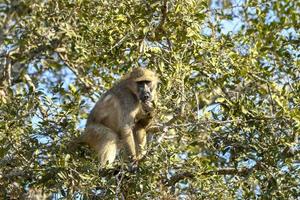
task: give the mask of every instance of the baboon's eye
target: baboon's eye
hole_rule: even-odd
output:
[[[137,84],[140,85],[147,85],[151,83],[151,81],[138,81]]]
[[[138,81],[137,83],[137,87],[140,88],[150,88],[150,90],[152,90],[151,83],[151,81]]]

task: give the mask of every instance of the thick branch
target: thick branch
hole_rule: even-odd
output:
[[[186,179],[186,178],[193,179],[195,176],[196,175],[191,172],[182,172],[184,173],[177,174],[171,177],[170,180],[166,181],[165,180],[166,186],[171,186],[175,184],[181,180]]]
[[[164,28],[163,30],[163,25],[164,25],[167,19],[167,14],[168,10],[167,7],[168,9],[167,4],[167,0],[163,0],[162,2],[161,9],[161,16],[160,21],[158,25],[155,29],[155,35],[158,35],[158,33],[165,33]]]
[[[256,168],[258,168],[261,166],[258,164],[251,168],[243,168],[239,169],[233,168],[224,168],[215,170],[211,170],[206,172],[201,173],[201,175],[207,176],[208,175],[233,175],[242,176],[246,176],[250,173]],[[172,186],[178,182],[184,179],[191,179],[195,178],[196,174],[191,172],[181,172],[171,177],[169,180],[165,181],[164,181],[167,186]]]

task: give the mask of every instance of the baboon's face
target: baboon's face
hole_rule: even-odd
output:
[[[140,81],[138,82],[137,83],[138,96],[139,98],[143,103],[147,103],[152,101],[153,99],[153,87],[151,83],[151,81]]]

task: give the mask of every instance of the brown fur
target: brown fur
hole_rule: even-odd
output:
[[[146,69],[139,68],[135,68],[132,72],[122,78],[121,81],[104,94],[96,104],[92,110],[87,120],[85,131],[79,140],[87,144],[96,151],[100,162],[100,165],[103,166],[108,163],[112,163],[115,159],[118,149],[123,149],[124,147],[126,153],[132,161],[136,161],[142,157],[146,142],[146,130],[152,118],[153,108],[153,103],[156,99],[156,88],[158,80],[154,72]],[[151,102],[143,103],[139,98],[139,94],[136,83],[140,81],[150,81],[150,85],[152,96]]]

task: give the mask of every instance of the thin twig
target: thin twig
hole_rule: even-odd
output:
[[[130,33],[129,31],[125,36],[120,39],[115,45],[111,47],[109,51],[112,51],[113,49],[118,47],[121,46],[122,43],[129,37]]]
[[[271,101],[271,107],[272,117],[274,115],[275,107],[274,101],[272,95],[271,88],[270,90],[270,86],[271,85],[267,84],[268,91]]]
[[[58,52],[56,53],[58,54],[60,58],[64,63],[74,74],[78,79],[87,89],[91,89],[91,85],[89,84],[83,79],[81,77],[76,69],[76,65],[75,67],[74,64],[71,63],[66,56],[62,55],[62,53]]]
[[[6,57],[6,76],[8,77],[5,77],[7,81],[8,87],[12,85],[12,84],[11,80],[12,82],[11,74],[11,63],[9,57]]]
[[[121,187],[122,181],[124,178],[124,171],[122,170],[115,176],[117,181],[116,194],[116,199],[118,199],[118,195],[120,192],[122,200],[125,199],[123,194],[121,192]],[[119,175],[121,175],[120,179],[119,176]]]

